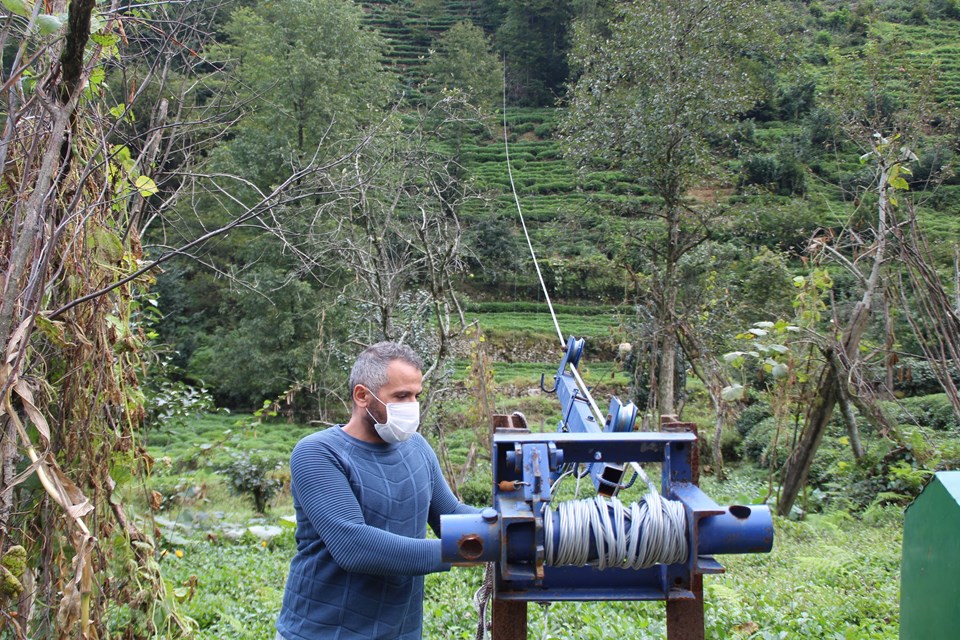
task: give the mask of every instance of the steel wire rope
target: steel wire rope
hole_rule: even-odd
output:
[[[613,496],[609,503],[600,495],[589,499],[561,502],[558,506],[559,530],[555,549],[553,509],[549,503],[544,505],[543,514],[545,563],[554,566],[565,565],[584,566],[590,563],[590,541],[594,540],[597,556],[593,563],[597,568],[616,567],[640,569],[658,564],[671,564],[686,561],[688,553],[686,542],[686,513],[681,503],[664,499],[640,465],[631,461],[633,468],[649,488],[642,504],[631,503],[629,518],[621,501]],[[509,181],[523,232],[561,347],[565,349],[566,343],[541,270],[523,214],[513,175],[510,157],[504,72],[502,96],[504,149]],[[607,421],[574,363],[566,362],[599,425]],[[552,490],[569,472],[561,475],[551,486]],[[482,619],[477,637],[482,638],[484,634]],[[576,473],[578,494],[581,475]],[[477,597],[483,598],[478,589]],[[614,513],[611,521],[610,508]]]
[[[509,147],[505,84],[504,77],[502,107],[503,119],[503,136],[506,164],[511,190],[523,232],[533,263],[542,290],[559,340],[562,348],[566,348],[566,343],[544,279],[539,264],[523,214],[513,175]],[[604,415],[597,404],[576,366],[571,361],[567,364],[579,388],[587,400],[595,419],[599,425],[605,424]],[[640,465],[636,463],[630,463],[634,469],[652,492],[656,493],[657,489]]]
[[[686,540],[686,513],[681,502],[663,499],[658,493],[648,492],[641,503],[633,502],[627,509],[620,500],[614,497],[607,500],[602,496],[558,503],[556,523],[553,508],[548,504],[544,506],[544,563],[549,566],[595,566],[599,571],[609,567],[640,569],[660,564],[685,563],[689,552]],[[594,553],[590,554],[592,540]]]

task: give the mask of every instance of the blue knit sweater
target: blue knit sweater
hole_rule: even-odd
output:
[[[307,436],[296,445],[291,457],[292,494],[297,520],[297,551],[291,565],[276,630],[287,640],[420,640],[422,626],[423,574],[450,569],[440,558],[440,540],[425,539],[427,523],[438,536],[442,514],[476,512],[474,508],[459,503],[444,480],[435,453],[420,434],[398,444],[377,444],[356,440],[337,426]]]

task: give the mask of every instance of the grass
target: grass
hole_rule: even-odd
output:
[[[195,620],[199,627],[198,640],[240,639],[261,640],[274,637],[275,631],[273,626],[280,608],[289,562],[295,549],[291,533],[264,546],[257,540],[250,538],[234,543],[218,545],[203,541],[197,541],[180,547],[182,558],[173,552],[165,554],[159,563],[165,579],[171,586],[179,587],[196,578],[195,593],[180,604],[181,612]]]
[[[271,423],[259,424],[251,415],[203,414],[192,421],[189,429],[172,428],[149,432],[147,440],[147,449],[158,460],[170,459],[172,467],[165,469],[162,463],[154,472],[163,475],[191,470],[215,467],[234,451],[261,451],[274,456],[289,456],[290,445],[317,428],[309,426]]]
[[[552,317],[547,311],[534,313],[505,311],[497,312],[467,313],[468,320],[477,320],[484,333],[492,335],[498,334],[527,334],[560,343]],[[564,336],[571,335],[588,338],[600,338],[610,336],[611,328],[619,326],[619,318],[615,313],[586,316],[568,313],[557,313],[557,321]]]

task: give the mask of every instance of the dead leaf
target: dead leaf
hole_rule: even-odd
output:
[[[33,462],[9,482],[6,488],[8,489],[22,483],[35,473],[36,469],[43,463],[40,459],[35,462]]]
[[[83,493],[60,469],[56,462],[50,455],[44,459],[44,466],[62,496],[53,496],[56,501],[67,511],[70,516],[78,520],[95,509]]]
[[[6,362],[9,363],[15,360],[20,350],[20,345],[29,328],[32,323],[32,316],[29,316],[23,320],[13,333],[10,338],[7,344]]]
[[[80,611],[80,593],[75,582],[72,580],[65,583],[63,591],[63,597],[60,603],[57,614],[57,620],[58,638],[62,640],[67,640],[73,636],[72,631],[74,626],[79,619]]]
[[[11,365],[4,362],[0,368],[0,386],[5,385],[9,379],[13,374],[13,369]],[[0,406],[0,415],[3,415],[6,411],[6,407],[4,402],[4,406]]]
[[[142,460],[146,474],[150,475],[155,462],[153,457],[149,455],[143,447],[137,447],[137,453],[138,457]]]
[[[748,621],[735,626],[732,630],[741,637],[747,637],[759,631],[759,626],[756,622]]]
[[[66,512],[73,518],[78,520],[94,510],[94,506],[87,501],[81,503],[65,507]]]
[[[150,498],[150,507],[155,511],[160,510],[163,500],[163,496],[160,492],[153,490],[155,491],[151,491]]]
[[[37,429],[42,438],[42,443],[45,448],[48,445],[50,440],[50,431],[49,426],[44,416],[35,405],[33,393],[26,381],[19,379],[14,386],[14,391],[20,396],[22,405],[28,417]]]
[[[84,533],[74,532],[73,536],[73,540],[76,550],[76,554],[73,559],[72,563],[75,576],[72,582],[82,588],[82,581],[84,568],[90,560],[90,556],[95,539],[92,535]]]

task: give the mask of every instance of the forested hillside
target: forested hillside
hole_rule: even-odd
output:
[[[147,4],[4,0],[0,223],[3,456],[0,508],[0,552],[30,560],[1,570],[0,633],[17,637],[177,637],[243,637],[269,629],[276,593],[199,591],[195,567],[170,566],[186,547],[215,567],[220,553],[247,567],[253,552],[283,556],[293,542],[222,548],[239,495],[253,498],[255,512],[290,507],[288,454],[298,436],[347,417],[346,371],[361,347],[385,339],[407,342],[425,357],[424,427],[455,489],[478,505],[490,498],[487,413],[520,410],[540,429],[552,429],[558,409],[538,387],[540,373],[555,371],[560,353],[552,312],[563,333],[587,338],[584,372],[597,394],[615,393],[637,402],[645,428],[672,413],[698,424],[706,480],[731,499],[768,502],[812,574],[818,552],[798,520],[821,513],[823,542],[845,550],[859,521],[899,533],[897,515],[935,471],[960,465],[960,120],[960,5],[956,0],[816,2],[545,0],[240,0]],[[883,604],[872,608],[865,594],[849,616],[821,597],[825,617],[805,620],[742,608],[734,594],[764,592],[758,583],[718,586],[710,633],[724,638],[750,618],[745,636],[839,628],[850,637],[889,637],[897,567],[883,534],[872,532],[863,582],[883,590]],[[427,628],[457,625],[440,598]],[[566,612],[557,624],[576,627],[579,613]],[[226,573],[225,584],[263,579]]]
[[[211,153],[219,170],[253,180],[261,188],[279,183],[287,167],[265,173],[264,166],[285,167],[287,148],[301,155],[340,131],[374,122],[386,111],[433,134],[430,151],[456,182],[459,253],[447,268],[458,305],[480,313],[490,301],[543,302],[518,221],[505,163],[499,59],[506,59],[506,122],[516,186],[551,293],[562,302],[621,305],[621,335],[603,340],[634,342],[658,304],[649,280],[665,230],[658,217],[665,195],[652,183],[656,158],[609,138],[599,142],[614,153],[590,151],[591,112],[573,88],[613,9],[601,3],[424,2],[363,4],[356,33],[384,55],[381,85],[355,61],[345,61],[336,82],[297,51],[276,52],[227,68],[251,89],[241,117]],[[685,319],[700,318],[702,347],[718,354],[750,323],[790,317],[796,291],[793,278],[819,266],[831,273],[830,297],[839,303],[860,297],[854,279],[822,242],[853,232],[853,243],[869,244],[862,234],[872,223],[874,164],[860,161],[869,148],[872,118],[887,119],[891,132],[910,116],[916,137],[896,143],[917,156],[905,165],[910,209],[928,235],[932,260],[948,271],[957,235],[956,130],[950,115],[956,95],[956,9],[946,1],[923,6],[778,3],[763,16],[754,41],[738,53],[747,80],[726,110],[704,110],[685,125],[692,135],[683,151],[682,188],[673,195],[689,215],[680,220],[675,293]],[[178,260],[158,282],[163,315],[158,329],[188,379],[204,381],[222,405],[252,408],[291,389],[318,383],[315,347],[322,340],[346,341],[371,326],[347,328],[343,319],[321,323],[317,314],[355,313],[350,272],[315,262],[316,247],[292,249],[283,232],[238,231],[211,247],[209,262]],[[420,270],[392,278],[391,290],[356,296],[379,310],[374,331],[397,332],[426,302],[426,275]],[[286,24],[276,8],[258,10],[230,18],[212,50],[225,60],[262,44],[247,36],[245,19],[293,31],[306,23]],[[274,63],[316,74],[299,85],[272,85],[273,99],[256,93],[255,82],[277,82],[255,69]],[[686,69],[693,90],[712,85],[714,66]],[[344,104],[349,117],[311,112],[310,102]],[[902,317],[894,339],[921,356]],[[190,216],[217,219],[210,206],[194,200]],[[611,123],[652,114],[609,112]],[[872,103],[873,114],[849,105],[861,98]],[[327,147],[357,142],[343,133]],[[303,106],[292,102],[296,90],[303,90]],[[661,82],[651,62],[649,82]],[[299,407],[310,413],[310,400],[302,397]],[[327,341],[323,359],[335,352]],[[848,258],[859,250],[845,244]]]

